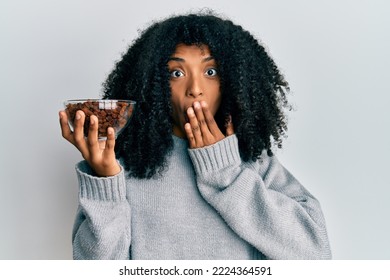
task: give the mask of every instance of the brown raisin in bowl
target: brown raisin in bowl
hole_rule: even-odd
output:
[[[95,115],[98,119],[98,136],[99,140],[105,140],[107,137],[107,128],[110,127],[114,128],[116,138],[122,130],[127,126],[134,112],[136,102],[131,100],[122,100],[100,99],[75,99],[73,100],[68,100],[64,102],[65,110],[67,114],[70,127],[73,132],[75,115],[78,110],[81,110],[85,113],[84,134],[86,138],[88,135],[90,120],[90,115]]]

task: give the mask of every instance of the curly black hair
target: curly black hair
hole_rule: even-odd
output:
[[[207,45],[218,65],[221,86],[222,101],[215,118],[222,132],[227,116],[231,117],[239,144],[240,155],[244,161],[256,161],[265,149],[271,157],[274,143],[280,148],[287,129],[287,123],[284,109],[288,107],[287,94],[289,90],[288,84],[273,60],[259,41],[240,26],[209,11],[172,16],[162,21],[154,22],[141,33],[118,62],[103,85],[103,98],[112,99],[129,99],[137,101],[137,108],[129,126],[117,137],[115,150],[117,157],[122,159],[128,175],[140,178],[150,178],[163,172],[166,165],[166,160],[173,147],[170,87],[167,64],[178,43],[202,45]]]

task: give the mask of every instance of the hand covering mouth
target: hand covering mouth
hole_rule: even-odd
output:
[[[184,117],[185,123],[189,123],[189,119],[187,113],[187,109],[184,113]]]
[[[192,105],[190,106],[184,107],[184,111],[183,111],[185,123],[189,123],[189,120],[187,112],[190,107],[194,107]]]

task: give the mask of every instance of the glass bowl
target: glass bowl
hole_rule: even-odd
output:
[[[95,115],[98,119],[98,136],[99,140],[107,140],[107,128],[110,127],[114,128],[116,138],[128,124],[134,112],[136,102],[131,100],[94,99],[75,99],[64,101],[65,111],[68,117],[68,122],[72,131],[74,128],[74,121],[77,110],[81,110],[85,113],[84,132],[84,136],[87,137],[88,135],[90,120],[90,115]]]

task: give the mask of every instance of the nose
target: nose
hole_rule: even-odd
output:
[[[201,79],[197,77],[193,76],[188,80],[187,88],[187,92],[186,94],[191,97],[196,98],[203,95],[203,88]]]

